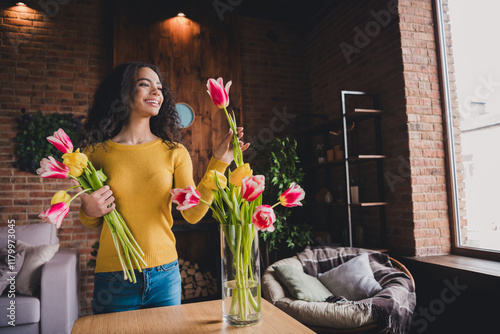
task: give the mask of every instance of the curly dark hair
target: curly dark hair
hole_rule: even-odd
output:
[[[180,122],[179,116],[175,108],[175,100],[172,92],[162,80],[160,72],[156,66],[139,62],[129,62],[117,66],[113,70],[103,81],[96,91],[93,103],[89,110],[82,132],[79,146],[81,149],[101,143],[116,136],[120,131],[130,112],[130,105],[136,90],[135,78],[138,70],[143,67],[149,67],[157,74],[160,79],[164,100],[157,115],[150,118],[150,126],[152,133],[162,139],[171,148],[177,147],[177,143],[181,141],[181,134],[179,126]]]

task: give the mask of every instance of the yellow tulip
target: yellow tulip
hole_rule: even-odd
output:
[[[215,170],[211,170],[206,173],[206,174],[202,182],[208,189],[214,190],[218,190],[218,188],[215,179],[215,175],[217,175],[217,178],[219,185],[222,189],[226,188],[227,184],[227,178],[221,173]]]
[[[70,166],[69,167],[70,171],[69,174],[75,177],[78,177],[82,175],[83,173],[83,169]]]
[[[86,155],[82,153],[81,154],[78,148],[75,152],[71,153],[67,153],[62,156],[63,160],[63,164],[70,168],[70,174],[75,177],[79,177],[83,172],[83,170],[88,164],[88,159]]]
[[[231,174],[229,178],[230,183],[236,186],[241,187],[242,185],[242,180],[244,177],[248,177],[252,176],[253,172],[254,171],[250,169],[250,167],[249,163],[245,163],[231,172]]]
[[[52,205],[63,202],[69,203],[68,202],[71,198],[71,196],[66,192],[61,190],[56,192],[51,200],[51,205]]]

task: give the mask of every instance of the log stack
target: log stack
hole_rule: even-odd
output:
[[[178,258],[179,265],[182,282],[182,291],[181,300],[185,300],[193,298],[200,298],[212,296],[216,294],[218,284],[217,280],[209,271],[202,273],[199,268],[198,263]]]

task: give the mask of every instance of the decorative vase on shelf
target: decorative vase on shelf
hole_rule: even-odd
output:
[[[234,326],[249,326],[257,323],[262,319],[261,310],[261,290],[258,234],[253,224],[239,224],[233,225],[225,224],[221,224],[221,253],[222,289],[223,319],[224,323]]]
[[[358,203],[359,203],[359,186],[352,186],[350,187],[351,199],[351,203],[355,204]]]

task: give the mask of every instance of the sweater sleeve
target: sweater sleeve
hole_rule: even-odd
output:
[[[174,177],[174,184],[175,188],[185,188],[189,185],[194,185],[193,174],[193,167],[191,158],[187,150],[182,145],[179,149],[179,155],[177,156],[177,160],[175,164]],[[181,212],[185,220],[192,224],[197,223],[205,215],[209,208],[206,204],[199,202],[201,203],[192,208],[182,211]],[[212,157],[207,168],[207,172],[211,170],[215,170],[224,174],[229,164]],[[195,189],[200,192],[201,198],[207,202],[212,203],[213,195],[211,190],[207,188],[200,182]]]
[[[103,217],[93,217],[89,216],[80,208],[79,218],[83,225],[90,228],[98,228],[102,226],[104,221]]]

